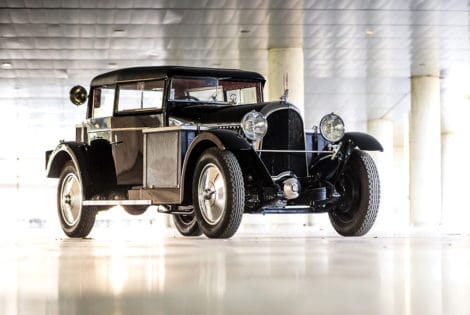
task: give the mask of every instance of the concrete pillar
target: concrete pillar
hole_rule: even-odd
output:
[[[393,180],[392,186],[393,194],[392,206],[393,220],[395,223],[394,231],[399,232],[400,230],[404,232],[408,231],[410,224],[409,177],[409,155],[409,113],[405,112],[394,120],[394,155],[393,159],[394,167],[392,176]]]
[[[287,74],[289,94],[288,101],[296,106],[304,113],[304,61],[303,48],[273,48],[268,50],[268,78],[269,100],[273,101],[278,100],[284,92],[284,78]]]
[[[379,174],[381,186],[381,199],[379,213],[376,223],[376,229],[385,230],[392,230],[395,225],[392,211],[393,191],[392,187],[393,179],[394,157],[394,126],[392,120],[380,119],[374,119],[367,122],[368,133],[375,137],[382,145],[385,151],[381,152],[370,152],[377,166]]]
[[[441,220],[441,120],[440,93],[440,79],[435,76],[417,76],[411,78],[411,104],[409,132],[410,174],[410,208],[411,224],[415,226],[426,226],[430,227],[438,225]]]
[[[465,200],[468,193],[468,188],[467,181],[470,176],[470,167],[468,167],[468,157],[470,154],[470,148],[466,144],[468,141],[467,130],[456,130],[452,132],[443,133],[441,138],[442,144],[442,223],[446,231],[454,233],[466,233],[470,232],[470,227],[468,222],[470,221],[470,214]],[[464,122],[459,126],[466,127],[466,123]],[[462,118],[470,117],[467,115],[462,115]]]

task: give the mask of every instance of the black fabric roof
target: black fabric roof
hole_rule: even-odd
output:
[[[119,69],[96,76],[91,82],[91,86],[98,86],[112,84],[121,81],[129,81],[143,79],[161,78],[175,76],[205,76],[221,78],[222,77],[229,77],[244,80],[262,81],[264,85],[265,79],[261,74],[255,72],[232,69],[221,69],[197,67],[169,66],[151,66],[149,67],[139,67]]]

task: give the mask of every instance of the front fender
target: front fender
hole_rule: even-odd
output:
[[[57,146],[55,150],[48,156],[46,171],[46,176],[50,178],[59,178],[63,168],[66,162],[72,161],[76,168],[81,181],[85,187],[90,185],[91,181],[88,162],[88,145],[84,143],[72,142],[63,142]]]
[[[272,184],[271,177],[249,142],[234,132],[229,130],[209,130],[198,134],[191,143],[185,155],[182,168],[181,187],[181,196],[184,204],[191,204],[191,193],[192,177],[199,158],[203,151],[211,147],[215,146],[222,150],[229,150],[233,152],[238,159],[243,172],[254,167],[257,177],[264,183]]]
[[[346,142],[351,142],[362,150],[371,151],[383,151],[383,147],[382,146],[378,140],[372,136],[368,134],[359,132],[346,132],[343,138],[343,142],[348,143]]]
[[[87,198],[91,195],[109,190],[116,186],[116,179],[115,168],[110,144],[105,140],[99,139],[92,141],[90,145],[85,143],[75,142],[64,142],[58,145],[55,150],[48,154],[46,172],[47,177],[54,178],[59,178],[66,161],[72,161],[83,184]]]
[[[203,132],[196,137],[193,141],[188,151],[199,143],[203,141],[209,141],[215,144],[219,149],[224,150],[248,150],[252,148],[249,142],[245,139],[241,137],[236,133],[232,131],[228,130],[215,129]]]

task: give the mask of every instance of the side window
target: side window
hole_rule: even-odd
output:
[[[115,92],[115,88],[101,87],[99,88],[95,88],[93,92],[93,104],[92,117],[94,118],[109,117],[113,115],[114,100]]]
[[[147,81],[143,82],[127,83],[119,85],[119,92],[118,111],[138,110],[147,109],[161,109],[162,105],[164,88],[164,83],[163,79],[158,81]]]

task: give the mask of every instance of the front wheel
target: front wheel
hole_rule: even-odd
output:
[[[227,150],[223,151],[217,148],[210,148],[205,151],[198,162],[195,169],[192,186],[194,209],[199,226],[206,236],[212,238],[229,238],[236,232],[241,222],[244,209],[245,199],[245,191],[242,173],[240,166],[237,159],[233,153]]]
[[[59,219],[63,230],[68,237],[86,237],[90,232],[94,224],[97,211],[97,207],[83,207],[83,198],[84,196],[82,183],[77,171],[73,163],[69,160],[64,166],[60,176],[58,188],[57,202]]]
[[[347,163],[336,184],[336,189],[341,196],[336,207],[329,212],[330,221],[337,232],[344,236],[361,236],[367,233],[372,227],[375,221],[377,215],[380,202],[380,182],[378,172],[375,163],[368,153],[358,150],[354,150],[351,155]]]

